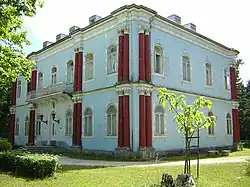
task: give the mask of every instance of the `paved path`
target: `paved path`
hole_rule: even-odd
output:
[[[151,162],[122,162],[110,161],[90,160],[75,159],[67,157],[62,156],[58,158],[59,162],[63,165],[69,165],[88,166],[119,166],[138,167],[149,167],[158,166],[156,167],[163,166],[176,166],[183,165],[185,161],[176,161],[168,162],[170,161],[162,162],[164,161],[155,162],[149,161]],[[245,162],[248,160],[250,160],[250,156],[241,156],[239,157],[224,157],[220,158],[202,159],[200,160],[200,164],[214,164],[233,163],[240,163]],[[190,165],[194,165],[198,162],[196,160],[192,160]]]

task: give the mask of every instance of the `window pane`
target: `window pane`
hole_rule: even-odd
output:
[[[159,114],[155,114],[155,133],[159,133]]]
[[[107,135],[111,135],[111,123],[112,123],[111,119],[111,115],[108,115],[107,118]]]
[[[161,56],[157,54],[156,53],[155,59],[156,57],[156,61],[155,66],[156,64],[155,71],[157,73],[161,73]]]
[[[87,130],[88,122],[88,117],[85,117],[84,120],[84,136],[87,136],[87,132],[88,128]]]
[[[92,116],[89,116],[89,120],[88,129],[88,136],[92,136]]]
[[[116,122],[116,115],[112,115],[112,135],[115,136],[116,136],[117,131]]]
[[[69,135],[73,134],[72,133],[72,117],[69,118],[68,131]]]
[[[164,131],[165,131],[164,124],[164,115],[162,115],[164,114],[160,115],[160,126],[161,124],[160,132],[161,134],[165,134]]]

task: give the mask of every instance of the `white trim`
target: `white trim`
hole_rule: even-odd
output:
[[[110,42],[110,44],[106,47],[106,51],[105,56],[106,54],[105,67],[106,72],[105,70],[105,76],[108,77],[117,76],[118,74],[118,68],[119,52],[119,45],[116,41],[116,43]],[[116,48],[116,71],[114,73],[108,74],[108,70],[109,54],[109,48],[113,46],[117,47]]]
[[[206,58],[204,65],[204,71],[205,75],[204,73],[205,77],[205,87],[208,88],[213,88],[213,83],[214,85],[213,80],[213,67],[211,62],[207,59]],[[211,79],[211,85],[208,85],[207,82],[207,73],[206,75],[207,68],[207,64],[209,64],[211,69],[211,75],[208,75],[212,77],[210,77]]]
[[[72,137],[73,133],[73,119],[74,115],[73,117],[73,112],[72,108],[67,108],[67,110],[65,112],[64,117],[65,121],[65,125],[64,136],[68,137]],[[67,124],[67,113],[70,112],[71,112],[72,123],[71,126],[71,134],[66,134]]]
[[[50,69],[49,74],[50,76],[49,81],[50,81],[48,85],[46,87],[47,87],[52,86],[50,85],[55,85],[61,82],[59,78],[59,68],[57,64],[53,64]],[[56,74],[56,83],[54,84],[52,84],[52,69],[55,67],[57,69]],[[44,87],[45,89],[45,86],[43,85]]]
[[[223,70],[223,90],[225,90],[227,92],[231,92],[231,90],[230,85],[231,87],[230,82],[230,69],[228,67],[224,67]],[[225,69],[226,71],[228,82],[228,88],[225,87],[225,80],[226,82],[225,77]]]
[[[95,61],[95,54],[92,52],[87,52],[85,56],[84,54],[83,60],[84,58],[83,68],[84,72],[83,70],[83,83],[87,83],[91,82],[95,80],[95,67],[96,69],[95,64],[96,64]],[[93,74],[91,79],[86,80],[85,74],[86,68],[86,56],[90,54],[92,54],[93,58],[93,67],[92,68]]]
[[[153,66],[150,67],[152,67],[151,69],[152,75],[163,77],[165,77],[165,64],[164,47],[159,43],[161,42],[155,42],[157,43],[153,44],[151,51],[152,56],[151,59],[152,60],[151,63],[151,65],[153,61]],[[156,53],[155,48],[158,47],[159,47],[162,52],[160,55],[161,55],[161,69],[162,73],[159,73],[155,72],[156,60]]]
[[[66,66],[65,70],[66,68],[65,73],[65,80],[64,80],[66,84],[73,84],[74,82],[74,71],[75,73],[74,69],[74,65],[75,65],[73,60],[72,59],[68,59],[70,60],[67,60],[66,65]],[[72,82],[68,82],[68,68],[69,70],[68,65],[71,61],[73,65],[72,72]]]
[[[105,130],[104,134],[105,132],[105,138],[110,139],[117,139],[118,137],[118,125],[119,127],[118,122],[119,122],[118,119],[119,109],[117,104],[110,102],[106,105],[105,110],[105,127],[104,132]],[[107,124],[108,126],[107,121],[107,116],[108,118],[107,113],[108,108],[112,105],[116,108],[117,113],[116,116],[116,121],[117,129],[116,127],[117,133],[116,131],[116,136],[108,136],[107,133]]]
[[[181,52],[181,82],[184,83],[188,83],[188,84],[192,83],[192,60],[190,56],[187,51],[188,50],[183,50],[185,51]],[[184,55],[186,57],[188,57],[190,66],[190,81],[188,80],[184,80],[183,75],[183,59]]]
[[[82,132],[82,138],[87,139],[91,139],[95,137],[94,129],[95,131],[94,125],[94,121],[95,123],[94,118],[94,113],[93,106],[91,105],[86,105],[84,108],[82,118],[83,124],[82,122],[83,126]],[[90,136],[86,136],[84,135],[85,123],[85,112],[87,109],[91,109],[92,114],[91,118],[92,116],[92,135]]]
[[[225,125],[226,129],[225,127],[226,131],[225,133],[226,135],[227,136],[232,137],[233,135],[233,127],[232,114],[230,112],[226,112],[225,115]],[[231,126],[231,134],[226,133],[228,132],[227,121],[227,114],[230,114]]]
[[[153,138],[166,138],[167,136],[167,112],[166,108],[165,108],[158,104],[153,104],[152,117],[153,120],[152,125],[152,134]],[[156,126],[155,122],[156,124],[155,115],[156,114],[155,111],[156,107],[157,107],[160,106],[164,111],[164,134],[160,135],[155,135],[155,124]],[[160,126],[159,127],[160,129]]]
[[[14,135],[15,137],[19,137],[20,135],[20,119],[17,115],[15,118],[14,129]],[[16,125],[17,123],[18,124],[18,131],[16,134]],[[18,119],[18,123],[17,122],[17,118]]]

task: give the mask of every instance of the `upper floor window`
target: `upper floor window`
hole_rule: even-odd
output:
[[[92,109],[88,107],[88,108],[85,109],[84,114],[84,136],[86,137],[93,136],[93,116]]]
[[[26,116],[25,121],[25,136],[27,136],[29,132],[29,120],[28,116]]]
[[[95,62],[93,62],[94,58],[93,60],[93,55],[92,53],[88,53],[85,57],[85,81],[93,79],[93,65],[94,67],[93,63]]]
[[[66,113],[66,124],[65,135],[72,135],[72,123],[73,125],[72,121],[73,123],[72,111],[70,110],[69,109]]]
[[[114,105],[110,105],[108,108],[106,114],[107,112],[107,127],[106,136],[117,136],[117,110],[115,106]]]
[[[72,60],[68,62],[67,65],[67,83],[69,84],[73,83],[73,61]]]
[[[163,74],[163,67],[164,69],[163,62],[163,49],[159,46],[155,46],[154,49],[154,72],[156,73]]]
[[[212,86],[212,67],[210,63],[206,63],[206,85],[208,86]]]
[[[27,93],[31,91],[31,81],[28,81],[27,84]]]
[[[227,127],[226,125],[227,131],[227,135],[232,135],[232,122],[231,115],[228,113],[227,112],[226,119],[226,123]]]
[[[16,118],[15,124],[14,135],[17,136],[19,135],[19,118]]]
[[[183,73],[182,71],[183,75],[183,80],[186,81],[191,81],[191,65],[189,57],[187,55],[183,55],[185,56],[182,56],[182,67]]]
[[[210,135],[214,135],[215,133],[215,126],[211,126],[211,124],[208,129],[208,134]],[[209,111],[208,114],[208,116],[214,116],[213,112],[211,111]]]
[[[36,121],[35,134],[39,136],[40,134],[41,136],[41,121],[39,120]]]
[[[107,51],[107,74],[111,74],[117,72],[117,47],[115,45],[111,45],[111,47],[110,45]]]
[[[162,106],[157,106],[155,109],[154,114],[155,112],[155,120],[154,135],[157,136],[161,136],[165,135],[165,114],[164,110]]]
[[[17,84],[17,98],[20,98],[21,94],[21,81],[19,80]]]
[[[41,72],[39,72],[38,77],[38,89],[42,89],[43,87],[43,73]]]
[[[52,70],[51,74],[52,73],[51,77],[52,75],[52,80],[51,78],[52,82],[51,83],[52,85],[57,83],[57,68],[55,67],[53,67]]]
[[[229,89],[230,87],[230,80],[228,71],[225,67],[224,72],[224,87],[225,89]]]

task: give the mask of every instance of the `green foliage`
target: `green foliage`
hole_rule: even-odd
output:
[[[246,170],[247,175],[250,175],[250,159],[247,163]]]
[[[3,151],[8,151],[12,149],[11,143],[7,141],[9,140],[1,138],[0,139],[0,152]]]
[[[188,105],[184,95],[181,95],[177,96],[176,94],[169,92],[169,90],[165,88],[160,88],[158,98],[159,96],[159,103],[164,107],[168,107],[169,112],[174,112],[175,114],[174,118],[178,126],[178,129],[179,133],[183,133],[185,135],[191,136],[193,135],[195,131],[206,128],[209,128],[209,126],[215,126],[215,115],[207,116],[203,113],[205,112],[200,111],[201,109],[206,108],[210,110],[212,107],[212,102],[209,100],[205,99],[205,97],[199,96],[195,100],[193,105]]]
[[[27,32],[22,29],[23,23],[23,16],[27,16],[31,17],[35,15],[37,5],[40,7],[44,4],[39,0],[1,0],[0,3],[0,48],[0,86],[4,86],[15,80],[19,74],[23,75],[27,79],[29,78],[30,72],[31,67],[34,63],[28,60],[25,56],[23,50],[23,46],[31,44],[27,39]]]
[[[53,176],[54,174],[60,166],[55,156],[44,154],[32,154],[25,152],[16,151],[8,152],[10,151],[6,151],[4,152],[0,152],[0,169],[5,171],[9,171],[18,176],[21,176],[31,178],[43,178]]]

